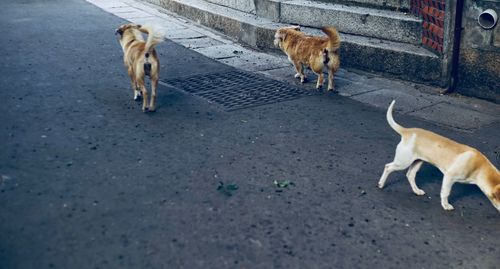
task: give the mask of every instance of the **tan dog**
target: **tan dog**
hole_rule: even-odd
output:
[[[163,37],[154,32],[151,27],[132,24],[127,24],[120,26],[115,33],[120,35],[120,44],[124,53],[124,63],[127,68],[134,94],[134,100],[138,100],[139,96],[143,96],[143,102],[142,109],[144,112],[151,111],[155,111],[156,105],[156,99],[160,65],[158,57],[154,47],[163,40]],[[145,75],[149,76],[151,80],[151,99],[148,106],[148,93],[145,84]],[[149,35],[145,42],[141,32]]]
[[[303,66],[309,66],[313,72],[317,74],[318,78],[316,88],[321,88],[323,84],[323,68],[327,66],[328,72],[328,90],[334,90],[334,84],[333,77],[340,65],[339,53],[340,43],[340,37],[337,31],[334,27],[324,27],[321,29],[328,37],[320,37],[307,35],[300,31],[300,27],[296,26],[284,27],[277,30],[275,34],[274,44],[280,48],[284,52],[285,52],[297,71],[296,78],[300,78],[303,84],[306,78],[303,71]]]
[[[442,207],[446,210],[454,210],[453,206],[447,201],[453,184],[457,182],[477,185],[493,204],[499,212],[500,210],[500,173],[496,167],[479,151],[471,147],[456,142],[432,132],[417,128],[404,128],[395,122],[392,116],[392,112],[395,101],[392,101],[388,109],[386,117],[389,124],[395,131],[401,135],[401,140],[396,149],[394,161],[385,165],[384,171],[378,183],[378,188],[383,188],[387,178],[391,172],[409,168],[407,172],[407,177],[413,191],[416,195],[425,195],[424,191],[418,188],[415,182],[415,177],[417,173],[424,161],[432,164],[438,168],[444,175],[440,194]]]

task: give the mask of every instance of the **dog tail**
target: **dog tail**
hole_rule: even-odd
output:
[[[402,134],[404,127],[403,127],[394,121],[392,114],[393,109],[395,102],[395,100],[393,100],[390,105],[387,111],[386,116],[388,123],[397,133]]]
[[[154,47],[165,39],[164,35],[159,32],[154,30],[152,26],[142,25],[141,25],[139,29],[142,32],[147,34],[148,35],[145,47],[146,54],[151,53],[151,51]]]
[[[328,49],[330,52],[334,52],[340,48],[340,36],[338,32],[334,27],[330,26],[325,26],[327,27],[322,27],[321,30],[328,36],[329,40]]]

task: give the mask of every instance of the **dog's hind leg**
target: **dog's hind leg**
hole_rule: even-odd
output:
[[[334,91],[335,84],[334,83],[333,77],[334,77],[335,70],[329,69],[328,72],[328,91]]]
[[[140,95],[140,91],[139,91],[137,83],[135,79],[135,77],[134,70],[132,68],[128,68],[128,74],[130,78],[131,82],[131,86],[133,91],[134,100],[136,100],[137,101]]]
[[[147,90],[145,86],[145,82],[143,77],[138,77],[140,78],[135,78],[137,79],[137,83],[141,91],[143,99],[143,103],[142,108],[143,112],[147,112],[148,110],[148,97]]]
[[[412,154],[412,150],[407,147],[401,142],[397,145],[395,157],[393,162],[386,164],[382,175],[378,183],[378,188],[383,188],[388,177],[392,172],[407,169],[414,161]]]
[[[141,93],[138,86],[136,85],[138,84],[133,85],[135,86],[134,93],[134,100],[137,101],[139,100],[139,97],[141,97]]]
[[[416,174],[421,167],[424,161],[418,160],[411,164],[411,165],[408,170],[406,175],[409,182],[413,191],[416,195],[425,195],[425,193],[423,190],[419,189],[417,185],[415,180]]]
[[[152,113],[153,112],[156,110],[156,103],[157,91],[158,81],[158,77],[152,77],[151,80],[151,93],[149,109]]]

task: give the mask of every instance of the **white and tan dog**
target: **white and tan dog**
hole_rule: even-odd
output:
[[[454,210],[453,206],[447,201],[453,184],[457,182],[477,185],[488,198],[498,211],[500,211],[500,173],[496,167],[479,151],[466,145],[461,144],[429,131],[418,128],[405,128],[396,123],[393,118],[392,112],[395,101],[392,101],[387,111],[386,117],[389,124],[395,131],[401,135],[401,141],[397,146],[394,161],[385,165],[384,171],[378,183],[378,188],[383,188],[387,178],[391,172],[409,168],[407,172],[407,177],[413,191],[417,195],[425,195],[424,191],[418,188],[415,182],[415,177],[417,173],[424,161],[436,166],[443,174],[443,180],[440,194],[442,207],[446,210]]]
[[[126,24],[120,26],[115,33],[120,35],[119,41],[124,53],[124,63],[127,69],[131,81],[131,85],[134,93],[134,100],[138,100],[139,96],[143,96],[143,102],[142,109],[144,112],[151,111],[155,111],[156,107],[156,99],[160,65],[158,57],[154,47],[164,39],[163,35],[153,30],[151,26],[146,26],[134,24]],[[148,92],[145,85],[145,76],[149,76],[151,80],[151,99],[148,105]],[[144,40],[141,33],[148,34],[147,41]]]

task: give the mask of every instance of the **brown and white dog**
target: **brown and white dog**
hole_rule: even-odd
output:
[[[309,36],[300,31],[300,26],[278,28],[275,34],[274,44],[287,54],[288,58],[293,64],[297,72],[295,77],[300,78],[302,83],[305,82],[306,77],[303,70],[304,66],[309,66],[313,72],[317,74],[318,78],[316,88],[321,88],[323,84],[323,68],[327,66],[328,72],[328,90],[334,90],[334,83],[333,78],[334,74],[338,69],[340,65],[339,53],[340,43],[340,37],[337,31],[334,27],[324,27],[321,29],[328,37]]]
[[[160,64],[157,54],[154,48],[157,44],[164,40],[164,37],[153,31],[152,27],[133,24],[127,24],[119,26],[115,33],[120,35],[120,44],[124,53],[124,63],[127,69],[131,81],[131,85],[134,93],[134,100],[137,100],[142,94],[143,102],[142,109],[144,112],[151,111],[155,111],[156,107],[157,85],[158,85]],[[148,92],[145,85],[145,77],[147,74],[151,80],[151,95],[150,102],[148,105]],[[149,34],[145,42],[141,33]]]
[[[413,191],[417,195],[425,195],[424,191],[418,188],[415,182],[415,177],[417,173],[424,161],[436,166],[443,174],[443,180],[440,194],[442,207],[446,210],[454,210],[453,206],[447,201],[453,184],[457,182],[477,185],[499,212],[500,210],[500,173],[496,167],[479,151],[466,145],[461,144],[429,131],[418,128],[405,128],[396,123],[393,118],[392,112],[395,101],[392,101],[387,111],[386,117],[389,124],[395,131],[401,135],[401,141],[397,146],[394,161],[385,165],[384,171],[378,183],[378,188],[383,188],[387,178],[391,172],[409,168],[406,175]]]

